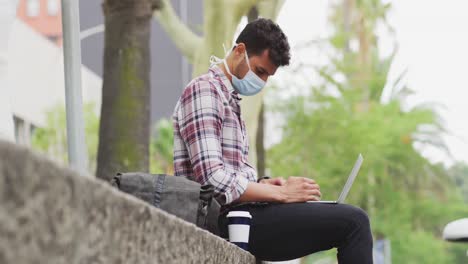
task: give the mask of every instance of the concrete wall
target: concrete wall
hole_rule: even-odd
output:
[[[19,263],[65,263],[69,264],[80,263],[192,263],[256,263],[253,256],[220,238],[155,208],[150,207],[137,199],[113,189],[105,183],[93,178],[79,175],[75,172],[61,167],[44,158],[16,145],[0,141],[0,264]]]

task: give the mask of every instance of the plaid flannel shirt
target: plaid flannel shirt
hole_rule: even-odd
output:
[[[215,196],[220,203],[226,205],[231,203],[238,199],[246,189],[249,181],[255,182],[257,178],[257,171],[247,162],[249,145],[245,125],[241,117],[240,98],[223,72],[218,66],[210,67],[209,72],[191,81],[184,90],[175,108],[173,117],[174,133],[174,166],[175,176],[185,176],[202,184],[212,184],[215,188]]]

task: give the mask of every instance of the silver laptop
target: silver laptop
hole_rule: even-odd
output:
[[[307,201],[310,203],[343,203],[346,198],[353,183],[359,171],[363,161],[363,157],[360,153],[356,162],[347,180],[339,197],[337,201]]]

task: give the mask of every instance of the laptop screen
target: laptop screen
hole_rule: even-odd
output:
[[[347,180],[346,184],[345,184],[341,193],[337,201],[339,203],[343,203],[346,198],[353,183],[359,171],[363,161],[363,157],[362,154],[359,154],[358,158]]]

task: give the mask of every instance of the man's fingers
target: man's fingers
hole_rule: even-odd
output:
[[[319,201],[320,199],[320,197],[315,195],[308,195],[307,201]]]
[[[315,195],[319,197],[323,196],[322,195],[320,191],[321,190],[313,190],[315,191]]]
[[[316,189],[312,189],[314,190],[308,190],[308,194],[311,195],[319,197],[321,197],[322,194],[321,194],[320,190]]]
[[[308,178],[302,177],[303,180],[308,183],[312,184],[316,184],[315,180]]]
[[[299,176],[290,176],[289,179],[301,181],[306,182],[315,183],[315,180],[305,177]]]
[[[311,189],[309,190],[316,189],[320,190],[320,186],[318,184],[314,184],[306,183],[304,185],[306,189]]]

